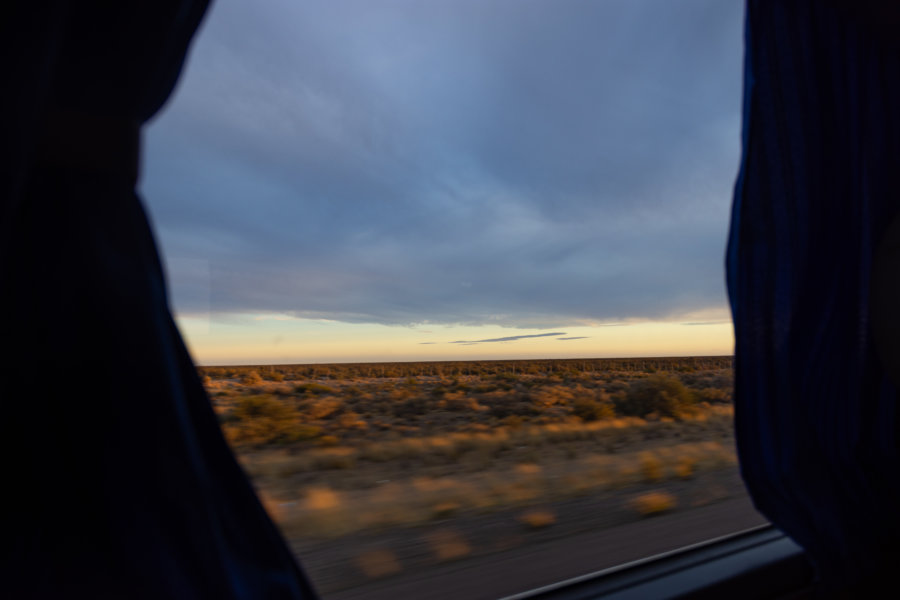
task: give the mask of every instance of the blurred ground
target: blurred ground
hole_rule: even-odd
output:
[[[295,542],[294,549],[325,600],[374,600],[403,599],[432,600],[492,600],[764,524],[765,520],[753,509],[735,469],[702,474],[687,482],[667,482],[664,488],[648,484],[644,489],[630,488],[617,493],[602,493],[536,507],[483,514],[459,515],[421,527],[402,529],[319,542]],[[662,489],[677,500],[670,510],[650,516],[640,515],[627,500]],[[529,512],[546,518],[527,520]]]
[[[334,365],[205,368],[201,371],[226,435],[266,506],[325,600],[398,599],[467,600],[494,599],[743,530],[763,522],[748,502],[738,473],[733,431],[731,357],[688,357],[639,360],[614,359]]]

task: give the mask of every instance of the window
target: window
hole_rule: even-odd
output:
[[[160,232],[181,326],[205,373],[225,431],[324,598],[393,597],[509,595],[762,524],[742,491],[731,444],[728,400],[731,341],[721,264],[739,148],[742,4],[735,1],[479,2],[281,2],[262,6],[218,1],[200,34],[180,90],[149,134],[144,192]]]

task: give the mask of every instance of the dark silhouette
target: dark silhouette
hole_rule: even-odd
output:
[[[870,291],[876,253],[892,220],[898,216],[900,145],[900,77],[900,49],[896,35],[900,11],[895,3],[872,1],[748,1],[747,8],[744,151],[741,173],[736,186],[728,261],[728,283],[736,331],[735,404],[736,433],[743,476],[759,511],[803,546],[815,566],[822,591],[852,597],[877,597],[880,583],[896,588],[893,571],[900,554],[895,543],[900,533],[900,432],[898,428],[897,391],[876,348]]]
[[[164,280],[150,229],[136,193],[141,125],[161,107],[173,88],[190,41],[206,9],[206,0],[19,1],[4,6],[1,39],[5,81],[0,99],[2,161],[0,336],[8,355],[2,363],[0,434],[5,460],[4,558],[0,578],[0,595],[9,598],[311,598],[315,596],[226,445],[204,391],[168,310]]]

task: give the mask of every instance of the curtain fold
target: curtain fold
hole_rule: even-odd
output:
[[[873,3],[858,5],[817,0],[748,0],[746,16],[743,158],[735,192],[727,261],[727,279],[736,337],[736,433],[743,477],[759,510],[806,549],[823,583],[840,590],[871,580],[895,562],[900,528],[900,464],[897,394],[874,347],[869,303],[873,260],[886,230],[900,207],[900,51],[886,31],[884,17]]]
[[[206,9],[206,1],[166,0],[43,2],[14,2],[1,29],[4,57],[13,75],[0,102],[4,131],[0,169],[4,181],[0,246],[0,337],[7,352],[0,366],[0,433],[6,461],[4,544],[0,590],[9,598],[82,598],[286,599],[315,598],[314,592],[226,444],[209,401],[169,311],[165,283],[151,229],[135,190],[140,125],[155,113],[172,91],[190,41]]]

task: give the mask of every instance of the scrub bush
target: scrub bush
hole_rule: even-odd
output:
[[[695,395],[679,379],[661,374],[652,376],[634,381],[629,386],[623,398],[617,398],[616,403],[616,412],[622,415],[644,417],[651,415],[679,419],[685,412],[690,412],[696,403]]]

